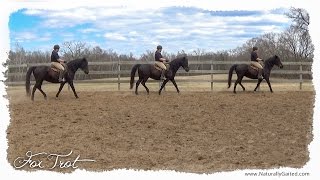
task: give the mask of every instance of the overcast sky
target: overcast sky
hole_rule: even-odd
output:
[[[129,54],[130,52],[137,56],[139,56],[147,50],[154,50],[157,45],[161,44],[166,52],[175,53],[182,50],[189,52],[198,49],[202,49],[206,51],[214,51],[231,49],[241,45],[250,39],[269,32],[282,32],[291,24],[290,20],[283,13],[289,10],[283,8],[264,10],[246,10],[212,11],[194,7],[182,7],[174,6],[142,10],[132,9],[129,7],[117,6],[119,7],[80,7],[72,9],[60,10],[22,9],[10,15],[9,22],[11,49],[14,49],[16,43],[20,43],[26,50],[35,51],[33,50],[51,51],[53,44],[61,44],[65,41],[72,41],[72,40],[85,42],[92,47],[98,45],[104,49],[112,49],[119,53]]]

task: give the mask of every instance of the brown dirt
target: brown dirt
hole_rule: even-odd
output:
[[[308,145],[312,139],[312,119],[314,99],[314,92],[276,92],[272,94],[268,92],[240,92],[236,95],[230,92],[183,92],[179,95],[173,91],[166,91],[160,96],[153,91],[149,96],[142,92],[137,96],[130,92],[97,92],[79,91],[80,99],[75,99],[71,92],[63,92],[58,100],[54,99],[54,92],[48,93],[49,100],[45,101],[39,94],[33,103],[22,94],[9,93],[11,121],[7,131],[8,145],[8,161],[12,164],[17,157],[24,157],[27,151],[63,154],[68,154],[72,149],[73,153],[62,161],[73,160],[80,154],[80,159],[92,159],[96,162],[80,162],[76,164],[79,168],[94,171],[102,171],[122,168],[146,170],[174,170],[182,172],[203,173],[213,173],[219,171],[228,171],[240,169],[265,169],[279,167],[302,167],[309,159]],[[33,159],[44,161],[45,171],[54,162],[40,156]],[[55,168],[54,171],[69,172],[74,169],[66,169]],[[25,166],[23,170],[36,170]]]

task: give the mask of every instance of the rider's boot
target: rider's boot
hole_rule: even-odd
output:
[[[161,70],[161,73],[160,80],[165,80],[165,74],[166,70]]]
[[[64,82],[65,81],[64,76],[64,70],[60,70],[59,73],[59,82]]]

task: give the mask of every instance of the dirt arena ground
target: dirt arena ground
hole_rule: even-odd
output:
[[[137,96],[131,91],[105,91],[99,90],[92,93],[82,86],[76,85],[80,99],[75,99],[71,91],[64,90],[58,100],[54,98],[57,87],[53,89],[45,89],[48,95],[47,101],[37,92],[35,103],[26,97],[23,87],[8,89],[9,107],[11,119],[7,132],[8,144],[8,162],[14,166],[22,165],[23,162],[14,161],[20,157],[27,159],[26,154],[30,150],[33,154],[43,152],[48,154],[33,156],[32,161],[43,161],[41,170],[46,170],[64,172],[72,172],[74,168],[61,168],[57,166],[53,169],[54,159],[48,159],[46,155],[51,154],[68,155],[72,150],[72,154],[65,157],[58,157],[60,162],[74,162],[78,155],[83,159],[95,160],[95,162],[79,161],[74,165],[81,169],[92,171],[103,171],[123,168],[145,170],[173,170],[181,172],[202,173],[212,173],[220,171],[230,171],[240,169],[264,169],[280,167],[302,167],[309,159],[308,145],[312,140],[312,120],[314,100],[314,91],[276,91],[272,94],[266,90],[261,92],[254,93],[250,91],[234,94],[230,91],[200,92],[190,91],[186,92],[182,86],[180,95],[169,89],[160,96],[151,88],[151,94],[147,96],[141,87],[141,93]],[[28,163],[22,170],[39,170],[40,168],[31,168]]]

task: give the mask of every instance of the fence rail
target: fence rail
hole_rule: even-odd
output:
[[[186,82],[206,82],[211,84],[211,91],[213,88],[213,83],[223,81],[218,79],[214,79],[214,75],[219,74],[228,74],[229,69],[231,65],[236,64],[247,64],[251,62],[245,61],[226,61],[204,60],[199,61],[189,61],[189,65],[196,65],[200,66],[207,65],[207,69],[195,70],[191,69],[188,73],[180,69],[177,74],[190,76],[195,75],[211,75],[210,80],[206,80],[180,79],[177,81]],[[155,62],[147,61],[108,61],[106,62],[89,62],[89,68],[95,66],[112,66],[116,67],[115,70],[105,71],[107,70],[90,70],[90,75],[112,75],[117,78],[103,81],[99,80],[78,80],[76,81],[85,82],[110,83],[118,83],[118,89],[119,91],[122,83],[128,83],[128,79],[124,80],[123,77],[128,77],[130,74],[130,70],[126,70],[121,67],[126,66],[138,64],[152,64]],[[311,68],[313,62],[283,62],[283,65],[298,66],[300,70],[276,69],[278,68],[273,69],[272,74],[289,75],[299,75],[299,79],[291,79],[290,81],[295,83],[299,81],[300,87],[302,90],[303,79],[303,75],[312,75]],[[34,63],[30,64],[9,65],[8,70],[6,75],[9,79],[9,77],[25,77],[27,68],[33,66],[38,66],[42,65],[49,66],[51,63]],[[22,81],[7,81],[6,84],[9,85],[21,85],[25,83]],[[12,72],[11,69],[22,69],[26,70],[22,72]],[[224,67],[221,69],[217,68],[216,65],[221,65]],[[80,71],[76,74],[83,75],[83,72]],[[307,70],[303,70],[303,67],[308,67]]]

